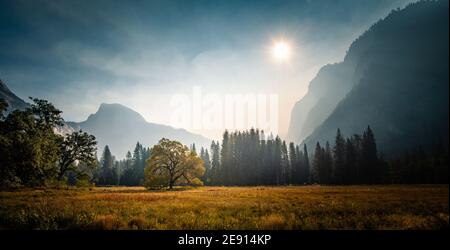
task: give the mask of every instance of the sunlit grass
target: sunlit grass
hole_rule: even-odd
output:
[[[217,187],[179,188],[174,191],[148,191],[141,187],[117,187],[82,189],[71,188],[62,189],[23,190],[11,192],[0,192],[0,228],[50,229],[437,229],[448,228],[449,224],[448,202],[449,190],[447,185],[425,185],[421,186],[349,186],[345,187],[327,186],[281,187]]]

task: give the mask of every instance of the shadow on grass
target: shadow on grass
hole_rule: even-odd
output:
[[[158,189],[157,188],[151,189],[144,188],[143,186],[127,187],[110,187],[105,186],[101,187],[97,187],[101,190],[91,190],[95,192],[108,193],[143,193],[147,192],[152,193],[176,192],[194,190],[196,189],[196,187],[182,186],[178,186],[174,187],[171,189],[166,188]]]
[[[198,189],[196,187],[184,186],[177,186],[170,189],[166,188],[160,189],[145,189],[145,191],[154,192],[169,192],[186,191]]]

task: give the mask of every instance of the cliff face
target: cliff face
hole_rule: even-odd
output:
[[[304,141],[310,148],[317,142],[333,141],[338,127],[347,136],[361,132],[369,125],[373,128],[381,150],[388,154],[407,149],[413,146],[429,144],[439,137],[444,138],[448,141],[449,46],[448,1],[422,2],[413,4],[402,10],[393,12],[385,19],[380,21],[356,41],[352,45],[344,61],[354,61],[353,87],[344,96],[321,123],[317,124],[309,118],[302,124],[311,124],[317,126]],[[338,75],[335,80],[330,80],[329,85],[338,84],[343,85]],[[333,97],[327,96],[323,97],[323,102],[328,103],[325,99]],[[324,106],[318,101],[316,107]],[[325,114],[319,111],[319,115]]]
[[[337,104],[351,89],[354,84],[352,79],[354,76],[354,68],[350,66],[351,63],[345,62],[324,66],[319,72],[317,76],[311,82],[307,95],[296,104],[291,114],[291,122],[288,135],[288,139],[299,143],[305,138],[330,115]]]

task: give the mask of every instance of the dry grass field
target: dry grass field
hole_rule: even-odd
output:
[[[188,189],[179,189],[172,191],[148,191],[141,187],[114,187],[83,189],[70,188],[64,189],[40,189],[0,192],[0,228],[5,229],[164,229],[449,229],[449,185],[421,185],[419,186],[351,186],[259,187],[204,187]]]

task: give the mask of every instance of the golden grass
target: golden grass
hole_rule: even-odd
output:
[[[300,187],[203,187],[192,189],[179,189],[175,191],[149,191],[141,187],[116,187],[84,189],[71,188],[67,189],[31,189],[8,192],[0,192],[0,228],[53,229],[447,229],[449,225],[449,214],[448,210],[449,190],[448,185],[418,185],[414,186],[310,186]]]

